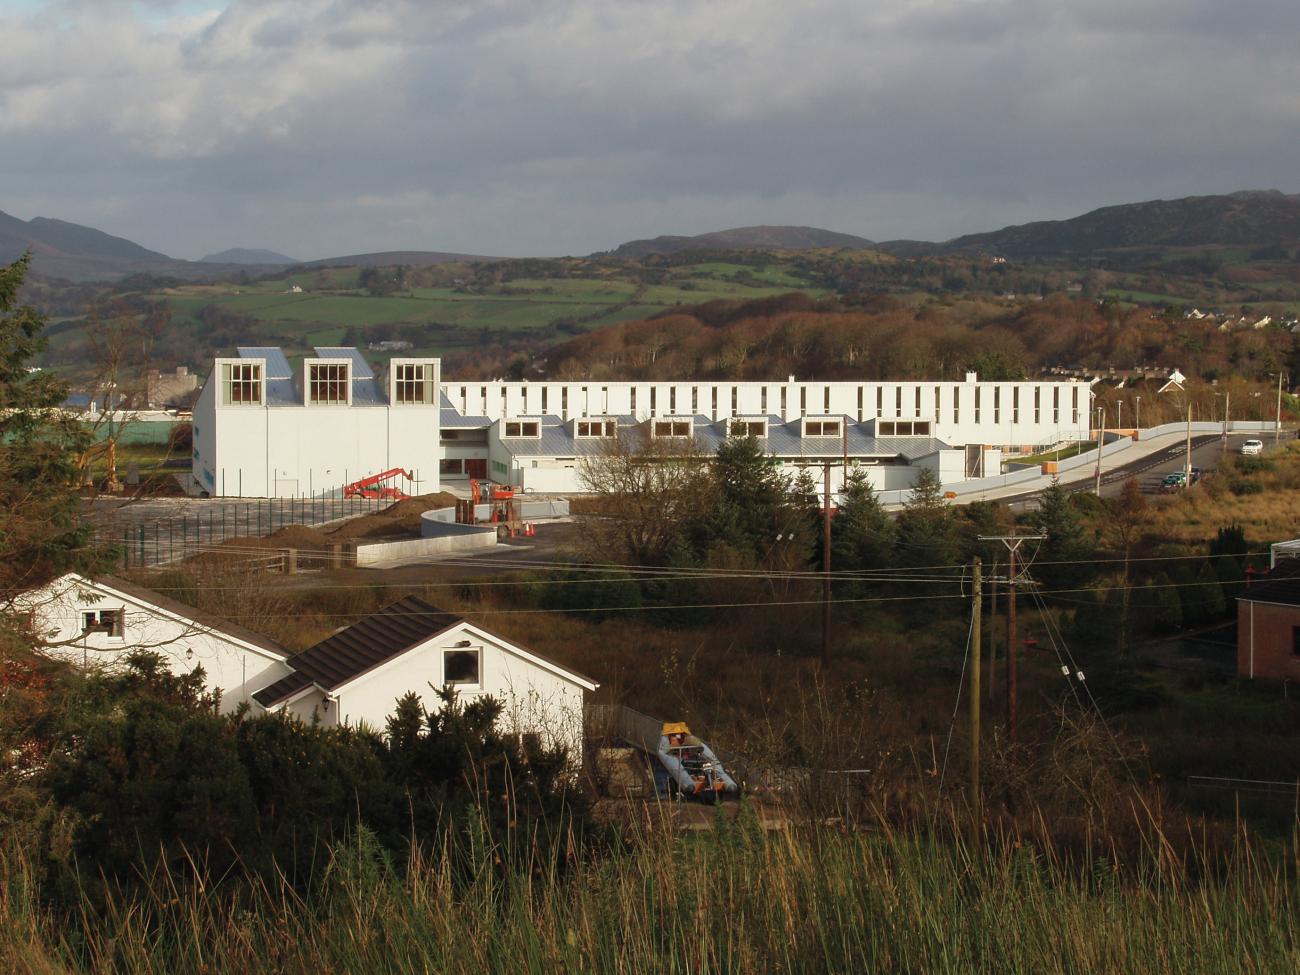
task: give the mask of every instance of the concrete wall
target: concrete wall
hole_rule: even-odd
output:
[[[495,526],[473,526],[444,523],[422,517],[422,538],[402,541],[358,544],[356,548],[356,564],[361,567],[474,551],[495,547],[497,543],[497,531]]]
[[[1261,603],[1238,600],[1238,674],[1243,677],[1283,680],[1300,680],[1300,657],[1294,654],[1296,631],[1300,626],[1300,607]]]
[[[211,692],[221,691],[222,711],[231,712],[250,699],[252,694],[288,674],[290,669],[278,658],[213,629],[167,614],[108,587],[64,578],[25,598],[25,607],[34,613],[37,630],[50,645],[44,651],[48,655],[78,665],[117,667],[133,652],[144,649],[160,655],[171,672],[183,676],[202,666],[205,676],[205,688]],[[82,634],[83,612],[120,609],[125,612],[123,637],[115,637],[105,633]]]

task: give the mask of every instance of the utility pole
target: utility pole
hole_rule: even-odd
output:
[[[1229,431],[1230,401],[1230,391],[1225,391],[1225,411],[1223,425],[1223,431],[1221,441],[1221,453],[1226,455],[1228,445]]]
[[[1189,399],[1187,414],[1186,437],[1185,464],[1185,474],[1184,487],[1190,486],[1191,468],[1192,433],[1191,428],[1193,404]]]
[[[824,465],[823,556],[823,603],[822,626],[822,656],[821,663],[823,670],[829,669],[831,658],[831,511],[830,472],[831,464],[828,460]]]
[[[1279,368],[1276,407],[1275,444],[1280,441],[1281,416],[1281,397],[1282,391],[1283,371]]]
[[[1100,497],[1101,489],[1101,463],[1102,457],[1103,437],[1105,425],[1105,407],[1100,407],[1100,421],[1098,429],[1097,442],[1097,457],[1095,479],[1095,492],[1096,496]]]
[[[977,555],[973,565],[972,634],[972,660],[970,694],[970,765],[971,843],[973,849],[977,849],[981,839],[982,809],[980,774],[980,685],[981,651],[982,567],[981,560]]]
[[[996,651],[995,620],[997,609],[997,600],[998,564],[996,556],[993,567],[993,573],[990,580],[991,585],[988,627],[988,643],[989,647],[987,681],[987,693],[990,703],[995,699],[995,669]]]
[[[1007,605],[1006,689],[1007,694],[1006,711],[1008,741],[1014,745],[1017,737],[1017,643],[1017,579],[1016,560],[1017,550],[1023,542],[1028,540],[1043,541],[1046,535],[978,536],[982,541],[1000,541],[1008,548],[1009,556]]]

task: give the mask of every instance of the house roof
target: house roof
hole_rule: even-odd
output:
[[[286,661],[294,672],[253,695],[263,707],[271,707],[314,685],[326,691],[332,691],[455,626],[466,622],[462,618],[444,611],[415,596],[407,596],[348,627]],[[595,682],[527,650],[527,655],[590,684]]]
[[[1259,577],[1237,598],[1242,601],[1269,603],[1296,606],[1300,606],[1300,558],[1287,558],[1278,562],[1276,566],[1266,574]]]
[[[288,650],[266,637],[217,615],[205,612],[151,589],[142,587],[113,576],[83,577],[73,572],[52,583],[51,587],[59,586],[64,580],[72,580],[72,584],[92,589],[109,590],[138,602],[145,603],[207,629],[221,633],[260,650],[282,661],[290,655]]]

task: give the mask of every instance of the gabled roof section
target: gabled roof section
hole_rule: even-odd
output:
[[[1237,598],[1242,601],[1278,604],[1300,607],[1300,558],[1287,558],[1282,560],[1268,573],[1259,577]]]
[[[316,347],[314,351],[317,358],[328,359],[345,359],[351,363],[352,388],[352,405],[359,406],[387,405],[388,399],[376,378],[372,367],[356,347]]]
[[[268,406],[283,405],[297,405],[301,401],[295,390],[291,365],[279,347],[238,347],[238,356],[247,359],[264,359],[266,363],[266,400]]]
[[[359,621],[289,659],[286,663],[310,681],[328,690],[336,688],[376,666],[460,622],[462,618],[445,612],[414,596],[408,596]]]
[[[72,587],[84,588],[102,593],[112,593],[139,604],[157,609],[168,615],[231,638],[278,660],[285,660],[290,654],[284,647],[264,636],[214,614],[204,612],[154,590],[142,587],[113,576],[87,577],[74,573],[69,573],[51,583],[46,588],[54,592],[61,593]]]

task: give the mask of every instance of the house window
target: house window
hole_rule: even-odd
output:
[[[443,685],[481,685],[481,651],[477,649],[464,649],[458,648],[443,651]]]
[[[505,438],[540,438],[540,423],[536,421],[527,421],[515,420],[504,423]]]
[[[82,623],[83,635],[95,632],[103,633],[111,637],[120,639],[125,637],[125,612],[121,609],[105,609],[96,611],[87,611],[82,614]]]
[[[1012,423],[1019,423],[1020,419],[1019,410],[1020,412],[1020,389],[1018,386],[1012,388]]]
[[[677,413],[677,390],[675,386],[669,388],[669,413]]]
[[[787,409],[787,390],[785,387],[781,387],[780,392],[780,410],[781,418],[785,420]]]
[[[768,409],[768,390],[766,386],[762,386],[760,393],[760,408],[763,413],[767,413]]]
[[[994,396],[993,411],[994,415],[992,421],[996,424],[1000,423],[1000,412],[1001,404],[1000,387],[995,387],[993,391]]]
[[[544,385],[541,390],[541,413],[545,415],[548,411],[548,389]]]
[[[883,414],[883,387],[877,387],[876,400],[876,419],[880,419]]]
[[[894,412],[895,418],[901,416],[902,410],[903,393],[901,387],[896,387]]]
[[[464,473],[463,460],[456,458],[444,458],[439,462],[440,474],[444,476],[450,476],[461,475]]]
[[[914,415],[919,417],[922,412],[922,389],[918,385],[915,389]]]
[[[961,388],[955,385],[953,388],[953,400],[952,398],[953,408],[952,417],[954,424],[960,423],[960,404]]]
[[[806,415],[806,388],[801,387],[800,392],[800,412],[801,416]]]
[[[860,424],[863,420],[864,396],[864,390],[860,385],[857,390],[857,419]]]
[[[733,387],[731,391],[731,412],[733,416],[739,411],[738,396],[738,387]]]
[[[830,412],[830,390],[828,386],[824,387],[823,402],[823,412]]]
[[[734,419],[729,422],[728,431],[729,436],[742,438],[747,437],[762,438],[767,436],[767,426],[765,421],[753,421]]]
[[[837,420],[805,420],[804,435],[809,437],[830,436],[837,437],[841,435],[841,422]]]
[[[683,438],[691,436],[691,422],[684,420],[658,420],[653,423],[652,433],[655,438],[678,437]]]
[[[1077,425],[1079,422],[1079,388],[1076,386],[1072,388],[1072,404],[1073,418],[1072,422]]]
[[[691,394],[691,410],[693,414],[698,413],[698,387],[692,385]],[[716,404],[715,406],[715,413],[716,411]]]
[[[423,364],[404,363],[396,366],[395,394],[397,404],[423,404],[433,402],[433,388],[432,369]]]
[[[1053,387],[1053,423],[1060,423],[1060,391],[1059,387]]]
[[[974,392],[974,423],[979,424],[981,420],[981,390],[977,387]]]
[[[940,418],[941,404],[941,392],[940,387],[936,386],[934,389],[934,412],[933,414],[936,421]]]
[[[253,363],[225,363],[223,367],[223,405],[257,405],[262,403],[261,365]]]
[[[568,416],[568,388],[564,386],[561,390],[561,413],[566,419]]]
[[[309,384],[309,402],[317,404],[348,404],[348,374],[349,368],[347,363],[313,363],[308,366]]]
[[[877,425],[877,435],[881,437],[904,436],[930,436],[931,426],[930,421],[908,421],[882,422]]]
[[[440,438],[443,440],[457,440],[459,436],[458,430],[447,429],[445,428],[440,430]]]
[[[615,420],[607,419],[603,420],[593,420],[577,421],[577,437],[582,438],[613,438],[617,436],[617,425]]]
[[[650,412],[653,417],[657,411],[657,387],[650,387]]]

